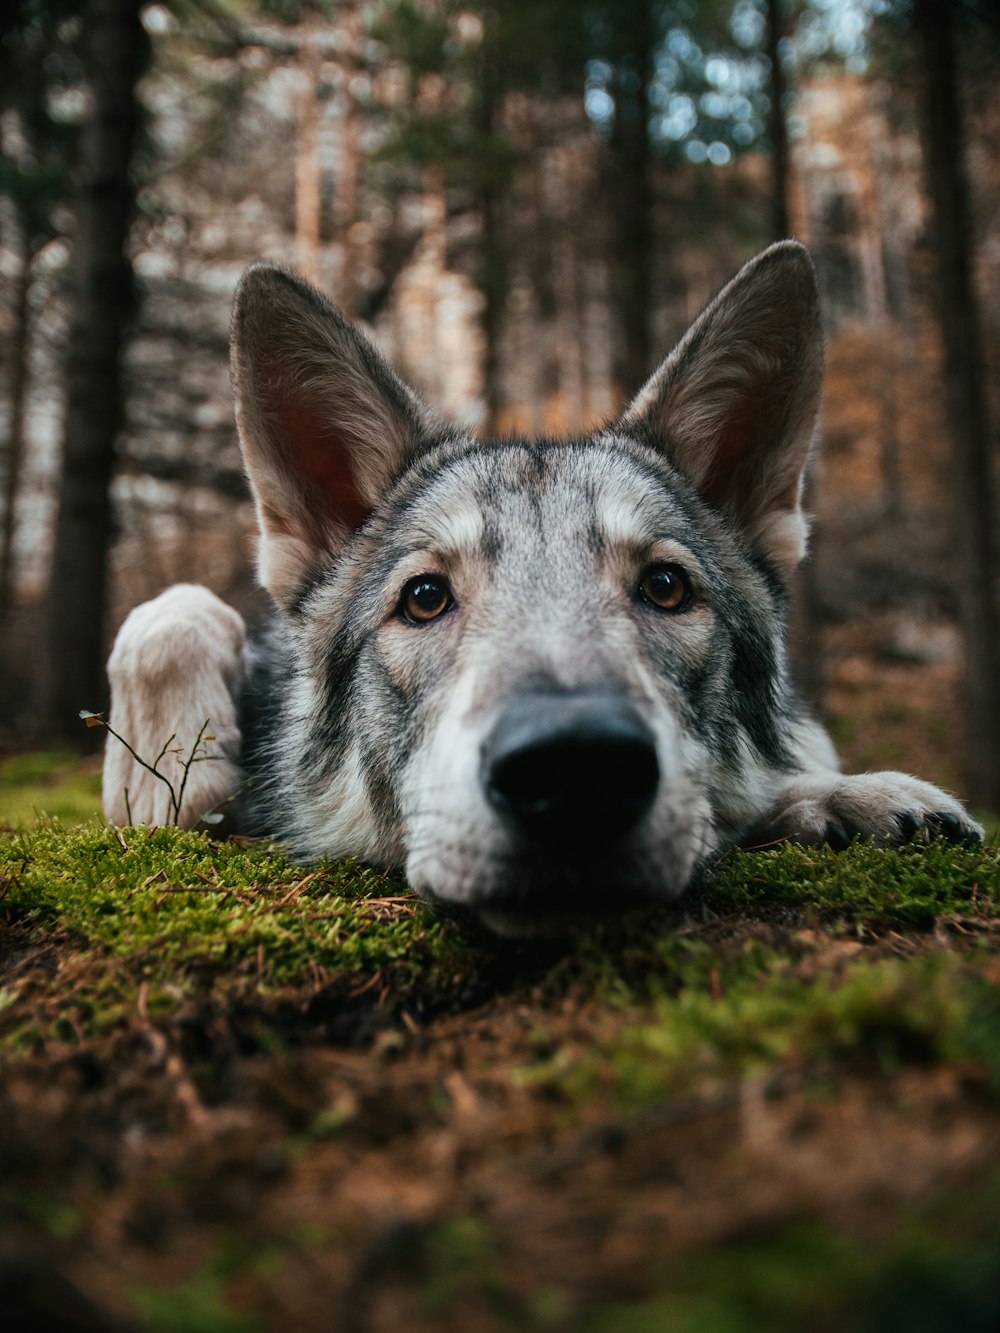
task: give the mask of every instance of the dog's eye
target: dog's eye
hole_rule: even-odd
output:
[[[420,575],[409,580],[402,588],[400,600],[400,611],[404,618],[412,623],[424,623],[434,620],[449,610],[453,603],[453,599],[450,587],[446,579],[436,575]]]
[[[642,598],[658,609],[670,612],[682,612],[690,605],[693,594],[688,573],[678,564],[655,564],[648,568],[639,583],[639,593]]]

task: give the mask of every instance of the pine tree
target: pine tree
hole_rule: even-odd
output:
[[[122,358],[134,301],[133,271],[128,252],[128,236],[135,203],[133,160],[142,122],[136,87],[148,61],[149,43],[141,21],[141,0],[92,0],[85,17],[85,72],[90,94],[90,112],[83,130],[78,176],[72,322],[66,360],[67,397],[55,546],[49,587],[48,644],[50,719],[57,734],[79,736],[79,707],[102,707],[106,691],[104,669],[107,557],[112,538],[111,486],[116,443],[125,415]]]

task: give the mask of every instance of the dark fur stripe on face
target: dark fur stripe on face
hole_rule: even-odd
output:
[[[779,766],[790,761],[784,736],[787,719],[799,711],[787,674],[784,647],[784,631],[788,597],[779,573],[762,554],[746,546],[739,529],[726,514],[704,501],[664,458],[661,443],[648,430],[635,433],[636,461],[648,475],[650,485],[667,493],[683,515],[682,537],[685,533],[712,567],[712,598],[720,623],[709,659],[693,681],[693,698],[688,720],[691,726],[712,739],[713,747],[736,763],[740,749],[735,719],[765,760]],[[721,705],[725,715],[716,722]]]

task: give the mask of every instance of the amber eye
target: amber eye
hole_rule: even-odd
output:
[[[411,579],[402,587],[400,599],[400,610],[404,618],[413,623],[426,623],[443,615],[454,604],[450,587],[446,579],[441,576],[426,574]]]
[[[692,590],[689,577],[684,568],[676,564],[654,564],[647,569],[639,583],[639,592],[642,598],[658,609],[670,612],[680,612],[686,610],[692,599]]]

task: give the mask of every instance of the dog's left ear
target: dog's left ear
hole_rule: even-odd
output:
[[[413,391],[394,374],[368,339],[316,290],[289,272],[270,264],[252,265],[238,286],[233,310],[231,360],[241,447],[257,510],[259,530],[258,578],[280,604],[289,605],[312,572],[341,551],[351,534],[361,527],[392,481],[427,443],[431,419]]]
[[[816,427],[822,386],[823,345],[819,296],[813,267],[805,248],[793,240],[775,244],[747,264],[698,317],[680,343],[642,389],[622,417],[619,426],[651,436],[707,500],[724,510],[743,528],[751,540],[787,577],[804,554],[809,526],[801,508],[803,478]]]

